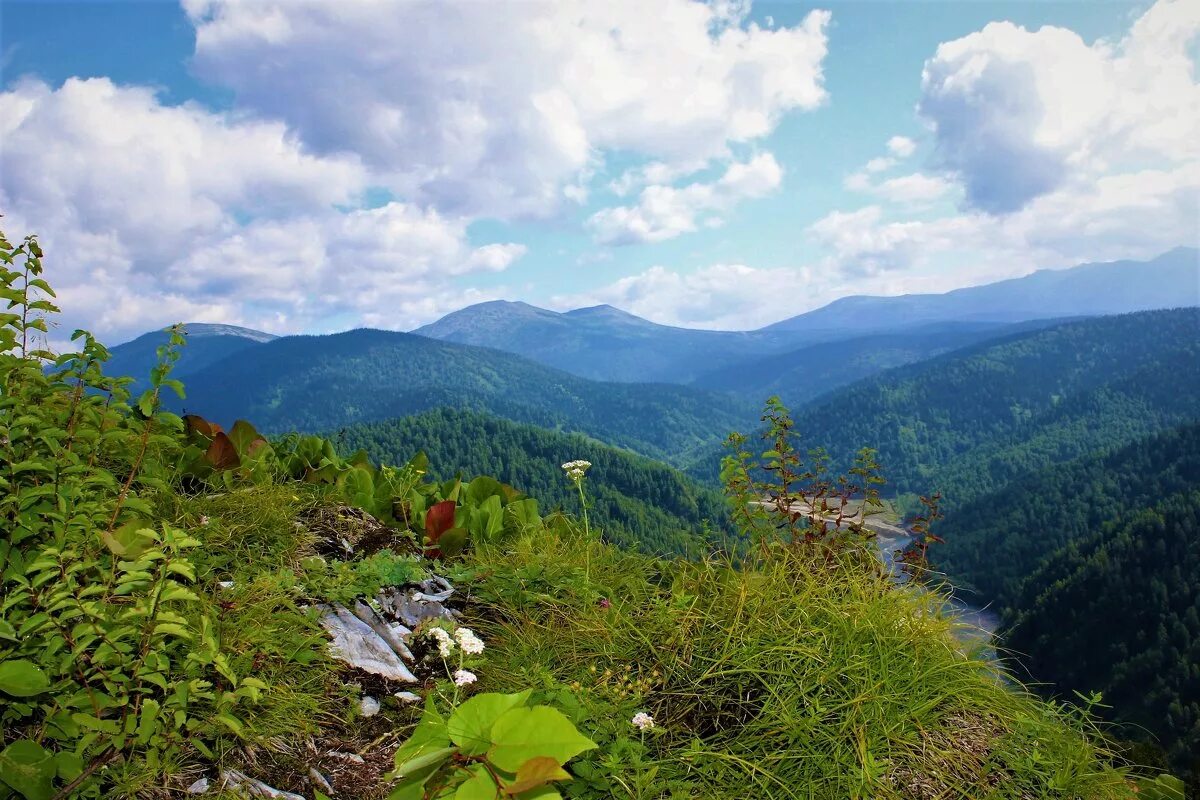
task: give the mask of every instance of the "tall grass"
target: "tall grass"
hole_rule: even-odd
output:
[[[542,532],[499,547],[479,546],[469,564],[475,582],[469,620],[490,641],[487,689],[514,690],[530,685],[569,688],[577,724],[602,746],[573,769],[580,777],[569,796],[655,798],[1130,797],[1125,779],[1110,769],[1081,717],[1039,701],[998,677],[997,668],[954,635],[957,623],[937,597],[916,586],[898,586],[851,555],[828,559],[797,548],[777,547],[757,565],[738,567],[719,560],[692,562],[658,560],[585,539],[569,522],[561,519]],[[637,711],[648,711],[657,722],[655,730],[642,735],[628,722]],[[591,583],[581,580],[587,564]]]

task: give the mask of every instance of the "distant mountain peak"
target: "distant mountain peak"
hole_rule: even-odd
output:
[[[234,336],[248,339],[258,342],[266,342],[278,338],[276,335],[258,330],[235,325],[220,323],[209,323],[194,322],[185,323],[184,327],[189,337],[228,336]]]

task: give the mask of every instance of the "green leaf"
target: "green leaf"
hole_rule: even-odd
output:
[[[438,539],[437,546],[443,556],[448,557],[453,557],[461,554],[465,548],[468,537],[468,530],[459,526],[448,530]]]
[[[114,554],[122,558],[135,559],[141,555],[154,544],[155,536],[154,530],[141,520],[132,520],[110,533],[106,531],[101,532],[101,537],[106,547]]]
[[[50,686],[50,681],[43,671],[31,661],[21,659],[0,662],[0,691],[15,697],[31,697],[47,691]]]
[[[409,760],[397,767],[396,775],[402,778],[430,767],[444,763],[449,757],[459,750],[455,747],[447,747],[427,752]]]
[[[526,761],[517,771],[515,779],[504,790],[504,794],[515,795],[539,787],[552,781],[569,780],[573,777],[564,770],[554,758],[546,756],[539,756]]]
[[[14,789],[27,800],[49,800],[53,794],[53,781],[57,773],[57,769],[53,754],[31,740],[18,740],[9,745],[0,755],[0,780]]]
[[[450,738],[454,743],[459,745],[465,755],[481,755],[487,752],[493,742],[492,729],[495,723],[506,713],[525,704],[531,693],[531,689],[517,694],[483,693],[470,698],[457,708],[447,723],[447,730]]]
[[[491,737],[494,745],[488,755],[492,763],[507,771],[515,772],[528,760],[543,756],[553,758],[561,765],[580,753],[598,746],[578,732],[574,725],[560,712],[547,706],[536,706],[532,708],[515,708],[507,712],[496,721],[491,731]]]
[[[470,768],[471,777],[459,786],[454,795],[454,800],[495,800],[499,795],[499,788],[493,779],[482,765],[476,765]]]

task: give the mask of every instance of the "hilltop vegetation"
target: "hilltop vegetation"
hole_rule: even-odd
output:
[[[680,460],[695,449],[719,441],[724,431],[741,424],[749,413],[740,402],[725,396],[684,387],[654,384],[617,384],[590,381],[498,351],[443,342],[409,334],[372,330],[358,330],[336,335],[283,337],[239,352],[189,376],[189,397],[179,406],[227,424],[238,418],[254,419],[265,432],[326,431],[358,423],[389,419],[441,407],[471,409],[546,428],[577,432],[669,462]]]
[[[0,622],[0,797],[161,798],[207,784],[221,798],[257,779],[313,799],[495,798],[501,785],[519,800],[630,798],[981,797],[1132,798],[1135,781],[1111,762],[1085,714],[1039,701],[995,677],[990,664],[956,640],[940,599],[914,584],[897,586],[853,540],[764,541],[747,562],[667,560],[617,549],[568,517],[541,514],[535,501],[493,479],[429,482],[420,458],[400,467],[375,467],[362,457],[339,458],[327,440],[291,436],[271,444],[244,421],[226,432],[199,418],[180,419],[162,408],[182,338],[172,335],[144,392],[135,399],[101,370],[108,351],[81,331],[78,351],[54,359],[28,342],[55,310],[39,277],[41,252],[33,239],[16,248],[0,238],[2,290],[15,309],[0,322],[0,472],[5,482],[0,568],[5,597]],[[322,615],[358,616],[362,638],[381,635],[366,623],[382,591],[434,592],[433,572],[459,584],[452,615],[422,619],[404,634],[416,680],[387,679],[334,659]],[[1138,780],[1142,797],[1165,797],[1169,781]],[[399,688],[425,693],[423,710],[391,696]],[[583,470],[565,475],[584,491]]]
[[[346,452],[363,449],[378,463],[405,463],[415,452],[427,453],[435,476],[449,480],[458,470],[467,475],[491,475],[538,499],[546,509],[579,510],[579,500],[569,482],[564,481],[560,464],[577,458],[592,462],[593,485],[589,514],[610,541],[660,554],[701,554],[732,533],[726,503],[718,491],[699,485],[667,466],[577,434],[563,434],[470,411],[440,409],[400,419],[349,427],[338,433],[338,441]]]

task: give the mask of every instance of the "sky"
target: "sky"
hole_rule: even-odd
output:
[[[608,303],[665,325],[750,330],[849,295],[937,292],[1084,262],[1149,258],[1179,245],[1200,245],[1200,2],[886,2],[780,3],[679,0],[430,3],[309,0],[85,2],[0,1],[0,226],[10,238],[38,233],[67,330],[84,326],[112,343],[179,320],[239,324],[276,333],[321,333],[363,326],[408,330],[472,303],[507,298],[558,310]]]

